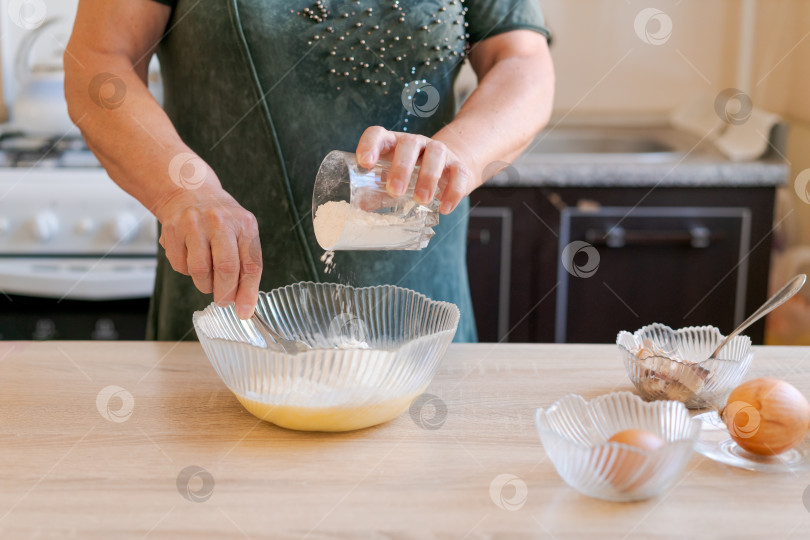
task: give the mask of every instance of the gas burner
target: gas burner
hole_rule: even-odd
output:
[[[23,135],[22,133],[8,133],[0,135],[0,149],[12,151],[31,151],[40,150],[47,147],[50,139],[41,137]]]
[[[33,168],[99,168],[101,165],[89,149],[81,137],[47,138],[32,136],[17,132],[0,134],[0,167]]]

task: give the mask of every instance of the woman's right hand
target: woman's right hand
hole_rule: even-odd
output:
[[[81,130],[88,145],[116,183],[156,215],[162,226],[160,242],[172,267],[179,272],[191,276],[197,288],[204,293],[213,293],[215,302],[223,306],[235,301],[237,315],[244,319],[251,317],[257,301],[262,259],[256,219],[223,190],[213,170],[202,162],[182,141],[165,113],[146,87],[148,64],[170,21],[173,8],[151,0],[80,0],[72,35],[64,55],[66,95],[70,116]],[[190,159],[195,168],[191,179],[183,178],[182,171]],[[105,97],[110,90],[121,99],[111,102]]]
[[[209,182],[193,190],[185,189],[178,191],[166,198],[155,212],[162,227],[159,241],[173,269],[192,278],[196,287],[203,293],[214,293],[214,301],[222,307],[234,302],[237,316],[244,320],[252,316],[258,299],[258,291],[262,268],[262,259],[257,222],[253,214],[241,207],[234,198],[219,186]]]

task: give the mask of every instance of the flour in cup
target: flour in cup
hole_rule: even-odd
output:
[[[327,250],[331,250],[338,242],[344,230],[350,208],[350,204],[345,201],[329,201],[318,206],[313,223],[316,237],[320,245]]]
[[[409,219],[404,219],[399,215],[370,212],[352,208],[348,201],[330,201],[318,206],[313,223],[317,240],[322,247],[327,250],[342,249],[360,249],[387,248],[407,245],[414,241],[414,237],[424,226],[424,215],[418,211]],[[410,201],[406,207],[402,209],[402,214],[408,215],[417,203]]]

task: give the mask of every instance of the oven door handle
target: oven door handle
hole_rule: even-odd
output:
[[[66,300],[87,300],[96,301],[147,298],[152,295],[156,270],[156,260],[151,258],[84,259],[78,258],[27,258],[5,257],[0,259],[0,296],[18,295]]]

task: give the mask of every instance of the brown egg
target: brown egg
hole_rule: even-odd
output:
[[[602,466],[601,474],[608,478],[611,484],[620,491],[631,491],[643,485],[650,477],[652,469],[639,473],[645,466],[648,458],[624,447],[619,449],[611,449],[615,456],[614,461],[607,460]],[[607,442],[621,443],[644,451],[654,451],[663,446],[666,442],[655,434],[649,431],[638,429],[628,429],[616,433],[609,438]]]
[[[649,451],[653,451],[664,445],[664,441],[652,432],[640,429],[628,429],[616,433],[609,438],[607,442],[615,442],[625,444]]]

